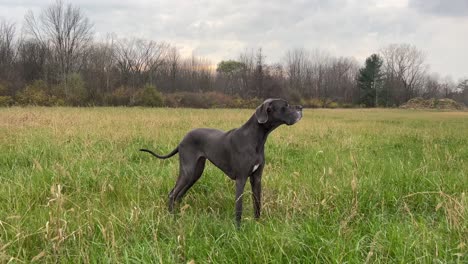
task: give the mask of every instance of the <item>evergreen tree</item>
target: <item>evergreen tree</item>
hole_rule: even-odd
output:
[[[376,107],[382,102],[384,98],[379,98],[380,95],[383,94],[382,88],[383,80],[383,75],[381,69],[382,64],[383,66],[383,60],[377,54],[373,54],[366,59],[365,66],[359,70],[358,82],[358,86],[360,90],[360,104],[363,104],[368,107]]]

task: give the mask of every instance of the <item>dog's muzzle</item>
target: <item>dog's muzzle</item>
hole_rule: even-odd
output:
[[[302,111],[301,110],[296,112],[297,113],[297,117],[294,123],[297,123],[302,117]]]
[[[302,117],[303,116],[302,111],[303,107],[301,105],[297,105],[296,108],[297,117],[294,123],[297,123]]]
[[[294,121],[290,124],[287,125],[292,125],[298,122],[302,117],[303,116],[302,111],[303,107],[299,105],[294,107],[296,108],[295,112],[296,118],[295,117]]]

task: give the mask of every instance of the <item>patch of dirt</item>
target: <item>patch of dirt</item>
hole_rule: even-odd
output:
[[[464,105],[457,102],[451,99],[446,98],[442,99],[438,99],[432,98],[427,100],[420,97],[416,97],[416,98],[411,99],[406,103],[400,106],[400,108],[409,109],[428,109],[451,110],[462,110],[465,108]]]

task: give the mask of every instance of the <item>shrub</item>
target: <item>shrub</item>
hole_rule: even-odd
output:
[[[310,99],[305,99],[301,100],[301,104],[305,107],[316,108],[320,108],[324,107],[324,102],[321,100],[317,98],[312,98]]]
[[[7,87],[1,84],[0,85],[0,107],[5,106],[9,106],[13,104],[13,100],[12,97],[7,95],[8,93]]]
[[[167,107],[179,107],[179,102],[177,97],[172,94],[164,94],[163,99],[163,105]]]
[[[424,99],[420,97],[416,97],[411,99],[406,103],[399,107],[402,107],[400,108],[421,109],[427,108],[430,109],[463,109],[463,106],[459,104],[455,101],[451,99],[446,98],[440,99],[431,98],[427,100]]]
[[[336,102],[328,102],[326,106],[328,108],[333,108],[331,109],[338,108],[339,108],[339,104]]]
[[[341,106],[343,108],[352,108],[355,106],[353,104],[349,103],[342,103]]]
[[[22,91],[17,94],[16,99],[19,104],[24,105],[52,106],[57,105],[64,105],[64,101],[60,98],[53,94],[53,90],[49,88],[45,82],[41,80],[37,80],[31,84],[26,86]]]
[[[145,87],[137,90],[134,95],[132,99],[131,105],[147,106],[151,107],[155,107],[162,106],[163,104],[163,98],[160,92],[157,91],[156,87],[150,85],[146,85]]]
[[[300,103],[301,101],[301,97],[302,97],[299,91],[295,90],[289,90],[286,96],[286,98],[290,103],[295,104]]]
[[[62,83],[61,85],[66,95],[66,100],[67,104],[74,105],[81,105],[85,104],[88,94],[88,93],[85,87],[85,84],[80,74],[76,73],[73,73],[68,75],[66,79],[66,83]]]
[[[338,103],[333,101],[330,99],[324,99],[323,102],[323,108],[338,108],[339,106],[339,104]]]
[[[203,94],[199,93],[181,93],[180,106],[186,107],[201,108],[209,108],[209,106],[208,102],[204,99]]]
[[[0,83],[0,96],[6,96],[8,94],[8,90],[6,86]]]
[[[262,102],[259,98],[244,99],[237,97],[232,97],[222,93],[216,92],[199,93],[185,92],[176,93],[166,94],[164,97],[164,105],[171,107],[182,107],[205,108],[255,108]]]
[[[263,101],[260,99],[256,98],[246,99],[237,98],[234,100],[234,104],[233,104],[229,107],[238,108],[250,108],[250,109],[258,107]]]
[[[209,108],[215,104],[214,102],[210,101],[209,97],[202,93],[184,92],[175,93],[167,94],[164,101],[166,106],[173,107],[182,107],[203,108]],[[217,97],[212,95],[211,99]]]
[[[308,99],[301,99],[300,103],[305,107],[316,108],[339,108],[340,106],[340,104],[331,100],[327,99],[323,100],[318,98],[312,98]],[[343,104],[342,107],[349,108],[353,107],[352,106],[352,104]]]
[[[209,106],[211,108],[224,108],[229,107],[231,103],[232,105],[233,98],[225,94],[218,92],[208,92],[203,94],[203,96],[206,102]]]
[[[129,89],[125,87],[119,87],[119,88],[115,90],[111,93],[104,96],[104,100],[105,104],[114,106],[129,105],[130,101],[131,93]]]
[[[11,106],[13,103],[14,102],[11,96],[0,96],[0,107],[9,106]]]
[[[24,89],[17,94],[17,102],[22,105],[47,105],[48,103],[48,99],[47,95],[45,91],[47,88],[45,82],[41,80],[38,80],[27,86]]]

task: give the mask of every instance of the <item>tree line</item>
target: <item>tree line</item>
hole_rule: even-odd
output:
[[[323,50],[294,49],[286,51],[280,62],[268,63],[262,49],[244,51],[234,59],[222,61],[214,65],[210,60],[194,55],[183,58],[176,46],[167,42],[134,38],[120,38],[111,34],[99,41],[94,38],[93,25],[79,7],[57,1],[36,14],[30,11],[26,14],[22,32],[14,24],[0,18],[0,105],[23,104],[50,105],[105,105],[196,106],[207,107],[201,103],[207,100],[217,101],[207,106],[237,106],[256,103],[252,98],[261,99],[271,97],[281,97],[315,107],[351,106],[356,105],[371,107],[395,107],[415,97],[438,98],[447,97],[468,104],[468,78],[457,83],[447,77],[443,78],[434,73],[430,74],[425,54],[414,46],[407,44],[392,44],[369,56],[363,66],[352,57],[336,57]]]

